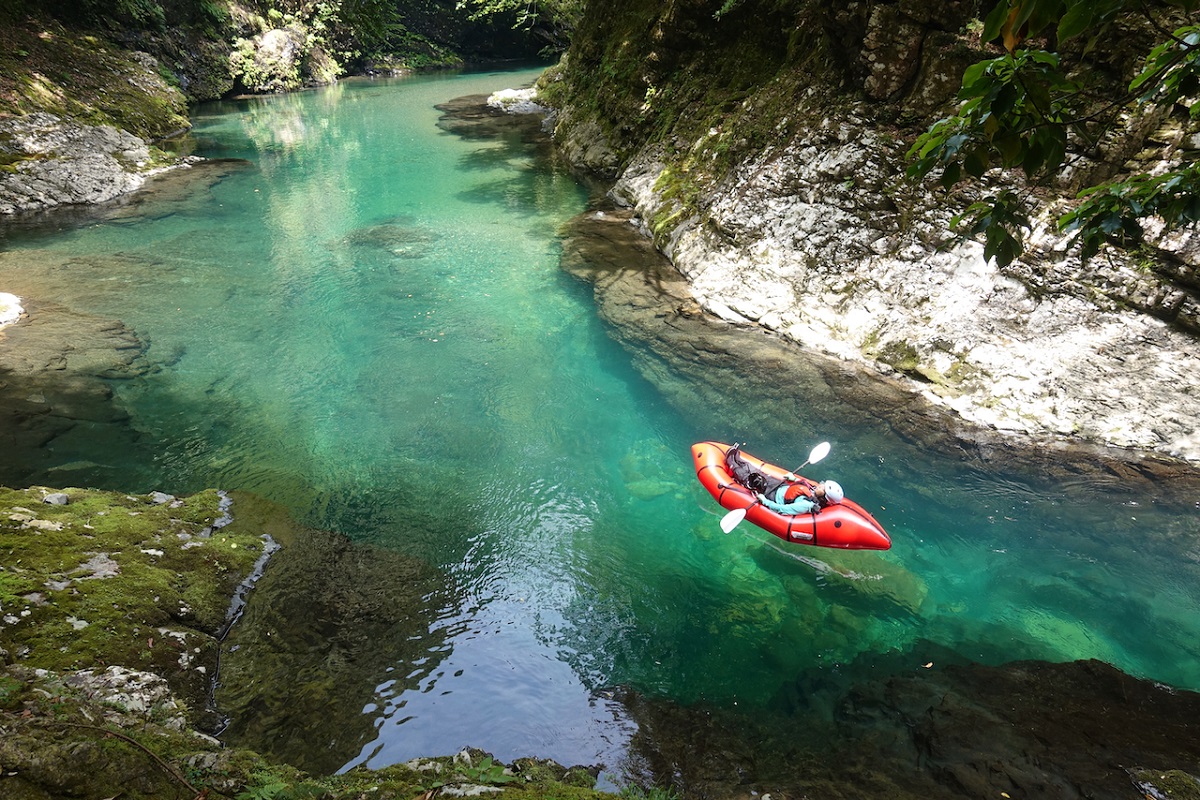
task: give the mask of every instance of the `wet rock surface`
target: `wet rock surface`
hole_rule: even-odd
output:
[[[1196,720],[1200,719],[1200,694],[1173,690],[1160,684],[1136,679],[1096,660],[1062,664],[1019,662],[998,667],[966,666],[896,678],[853,692],[839,711],[844,722],[866,721],[873,727],[884,721],[898,732],[896,740],[940,784],[959,796],[994,797],[1003,791],[1014,797],[1072,798],[1129,798],[1132,768],[1200,770],[1200,740],[1195,735]]]
[[[287,515],[278,508],[275,513],[255,519],[281,544],[223,645],[217,703],[230,720],[221,739],[312,772],[330,773],[350,761],[375,734],[373,718],[363,709],[376,702],[375,687],[391,680],[411,689],[436,669],[440,660],[433,655],[444,650],[439,634],[432,633],[440,599],[447,593],[443,577],[426,564],[391,550],[352,544],[346,537],[322,531],[280,527]],[[313,738],[313,725],[320,726],[321,736]],[[248,509],[239,519],[255,513]]]
[[[1096,660],[1069,663],[1017,662],[994,667],[968,663],[927,670],[916,664],[907,674],[857,684],[835,702],[817,687],[804,696],[809,703],[831,702],[835,713],[817,728],[785,717],[763,718],[757,727],[731,726],[720,711],[700,708],[680,709],[638,697],[624,698],[641,729],[635,739],[636,761],[648,776],[670,781],[687,796],[740,797],[769,794],[773,797],[880,798],[1087,798],[1121,800],[1139,796],[1137,784],[1166,787],[1200,773],[1200,741],[1194,736],[1200,696],[1134,678]]]
[[[114,399],[111,382],[145,374],[153,368],[143,359],[144,343],[119,321],[76,312],[59,305],[26,300],[26,316],[0,331],[0,437],[7,455],[0,465],[0,484],[19,485],[32,476],[45,477],[44,469],[50,464],[48,446],[56,439],[80,425],[86,425],[98,437],[116,446],[133,446],[137,435],[124,425],[129,416]]]

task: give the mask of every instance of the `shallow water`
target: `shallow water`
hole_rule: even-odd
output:
[[[112,384],[137,437],[121,448],[84,425],[47,444],[50,466],[29,472],[30,481],[181,493],[210,486],[251,490],[287,505],[303,522],[420,559],[442,570],[455,595],[432,614],[425,652],[373,653],[372,668],[358,676],[374,697],[360,715],[373,734],[333,763],[377,766],[476,745],[505,760],[529,754],[618,769],[635,726],[607,688],[624,685],[651,697],[792,718],[803,732],[805,715],[823,716],[821,689],[879,669],[922,669],[936,653],[962,660],[1101,658],[1139,676],[1200,689],[1200,554],[1196,507],[1111,490],[1106,482],[1034,484],[1019,473],[981,472],[926,453],[887,431],[786,434],[769,411],[753,411],[731,386],[726,405],[694,407],[639,373],[596,316],[590,288],[559,270],[558,226],[585,208],[587,194],[568,173],[538,158],[519,138],[467,139],[439,130],[437,104],[455,97],[524,84],[533,71],[347,82],[319,91],[208,106],[195,115],[195,148],[203,156],[246,160],[200,191],[150,200],[84,225],[51,223],[8,230],[0,254],[0,287],[123,321],[147,342],[158,372]],[[751,442],[746,449],[773,462],[798,465],[820,437],[833,439],[833,454],[807,474],[835,478],[889,529],[895,545],[889,553],[838,553],[783,544],[746,524],[722,536],[715,507],[691,474],[689,444],[708,438]],[[807,408],[813,419],[837,418],[837,407]],[[316,740],[311,763],[329,761]]]

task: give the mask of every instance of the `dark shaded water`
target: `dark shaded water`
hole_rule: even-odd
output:
[[[787,412],[684,373],[640,372],[597,316],[590,288],[559,269],[559,227],[586,206],[585,190],[518,136],[470,139],[443,131],[435,105],[458,96],[519,85],[534,77],[530,71],[343,83],[320,91],[206,107],[194,119],[197,153],[236,161],[202,190],[145,201],[102,222],[9,230],[0,257],[0,289],[122,321],[149,345],[145,358],[158,369],[111,383],[129,420],[78,426],[48,442],[27,481],[183,492],[210,486],[255,491],[284,505],[306,524],[343,533],[374,556],[317,549],[330,568],[310,597],[291,597],[263,614],[305,631],[306,673],[282,658],[254,692],[241,692],[244,736],[265,735],[253,715],[330,728],[324,736],[276,738],[277,748],[309,766],[376,766],[476,745],[505,760],[529,754],[619,769],[637,725],[610,687],[627,687],[650,701],[711,706],[729,720],[784,719],[800,739],[818,736],[826,698],[860,674],[924,669],[930,662],[1097,659],[1177,687],[1200,688],[1200,541],[1196,506],[1124,490],[1116,480],[1033,482],[1017,466],[979,469],[928,453],[884,426],[843,422],[834,396],[805,386],[781,387]],[[888,553],[838,553],[787,546],[748,525],[722,536],[713,504],[691,474],[689,445],[707,438],[749,441],[748,450],[777,463],[800,464],[816,441],[829,439],[834,452],[809,475],[835,478],[888,528],[895,544]],[[369,622],[347,634],[342,615]]]

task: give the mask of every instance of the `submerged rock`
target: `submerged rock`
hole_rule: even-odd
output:
[[[1200,743],[1190,731],[1200,714],[1200,694],[1178,690],[1130,676],[1100,661],[1063,663],[1019,662],[998,667],[971,665],[899,677],[853,692],[841,710],[846,720],[888,725],[907,734],[895,738],[938,782],[962,797],[994,798],[1006,791],[1010,796],[1128,798],[1132,788],[1127,768],[1150,765],[1153,769],[1194,768],[1200,761]]]
[[[1127,800],[1153,776],[1159,786],[1188,787],[1200,753],[1192,728],[1200,710],[1200,694],[1180,691],[1127,675],[1095,660],[1068,663],[1018,662],[992,667],[975,664],[925,669],[911,653],[908,673],[858,683],[834,701],[822,686],[811,687],[806,697],[811,706],[795,714],[764,712],[753,723],[717,708],[684,708],[625,692],[623,698],[639,726],[632,763],[638,783],[668,783],[683,795],[720,798],[764,796],[913,800],[920,798],[1093,798],[1097,800]],[[809,712],[828,704],[837,710],[831,717]]]
[[[53,457],[47,446],[82,422],[97,426],[96,439],[102,439],[101,426],[114,439],[110,446],[135,448],[136,433],[121,425],[129,416],[115,399],[109,379],[135,377],[153,369],[143,358],[144,346],[140,339],[119,321],[76,312],[56,304],[28,301],[28,314],[2,332],[4,345],[0,350],[0,377],[4,390],[0,395],[0,436],[5,442],[6,457],[0,465],[0,483],[24,484],[47,477],[46,470]]]
[[[425,563],[386,548],[357,546],[341,535],[290,525],[284,512],[258,500],[252,507],[240,502],[239,519],[257,522],[282,546],[256,584],[254,593],[223,643],[222,677],[216,696],[217,704],[231,717],[222,739],[313,772],[332,772],[350,761],[374,735],[377,718],[364,709],[386,706],[385,699],[404,688],[412,688],[437,669],[446,648],[443,631],[435,624],[446,579]],[[313,725],[320,725],[320,737],[312,736]]]

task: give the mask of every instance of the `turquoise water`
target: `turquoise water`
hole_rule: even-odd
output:
[[[568,173],[542,160],[517,139],[464,139],[439,129],[435,105],[458,96],[524,84],[536,73],[516,71],[350,82],[322,90],[206,107],[194,117],[197,153],[238,160],[221,179],[179,197],[155,198],[105,220],[12,232],[0,257],[0,291],[13,290],[123,321],[144,339],[157,372],[112,384],[137,442],[117,448],[84,425],[46,445],[53,465],[30,480],[179,493],[210,486],[256,491],[289,507],[302,521],[420,558],[442,569],[457,593],[435,622],[437,644],[421,659],[400,658],[383,674],[362,674],[377,698],[363,709],[374,737],[338,762],[376,766],[476,745],[504,759],[533,754],[571,763],[620,762],[635,727],[608,689],[617,685],[683,704],[703,702],[747,713],[811,714],[820,688],[878,668],[916,670],[941,660],[1099,659],[1173,685],[1200,689],[1200,553],[1195,507],[1117,491],[1114,484],[1089,480],[1033,483],[1018,470],[977,473],[876,429],[787,437],[768,410],[751,413],[733,391],[726,406],[680,409],[666,390],[642,376],[596,316],[591,289],[560,271],[558,227],[586,207],[587,194]],[[748,450],[773,462],[799,464],[819,437],[833,440],[833,454],[808,474],[835,477],[889,529],[895,544],[889,553],[838,553],[785,545],[746,524],[723,536],[716,508],[691,473],[689,445],[708,438],[749,441]],[[836,418],[838,408],[812,406],[813,418]]]

